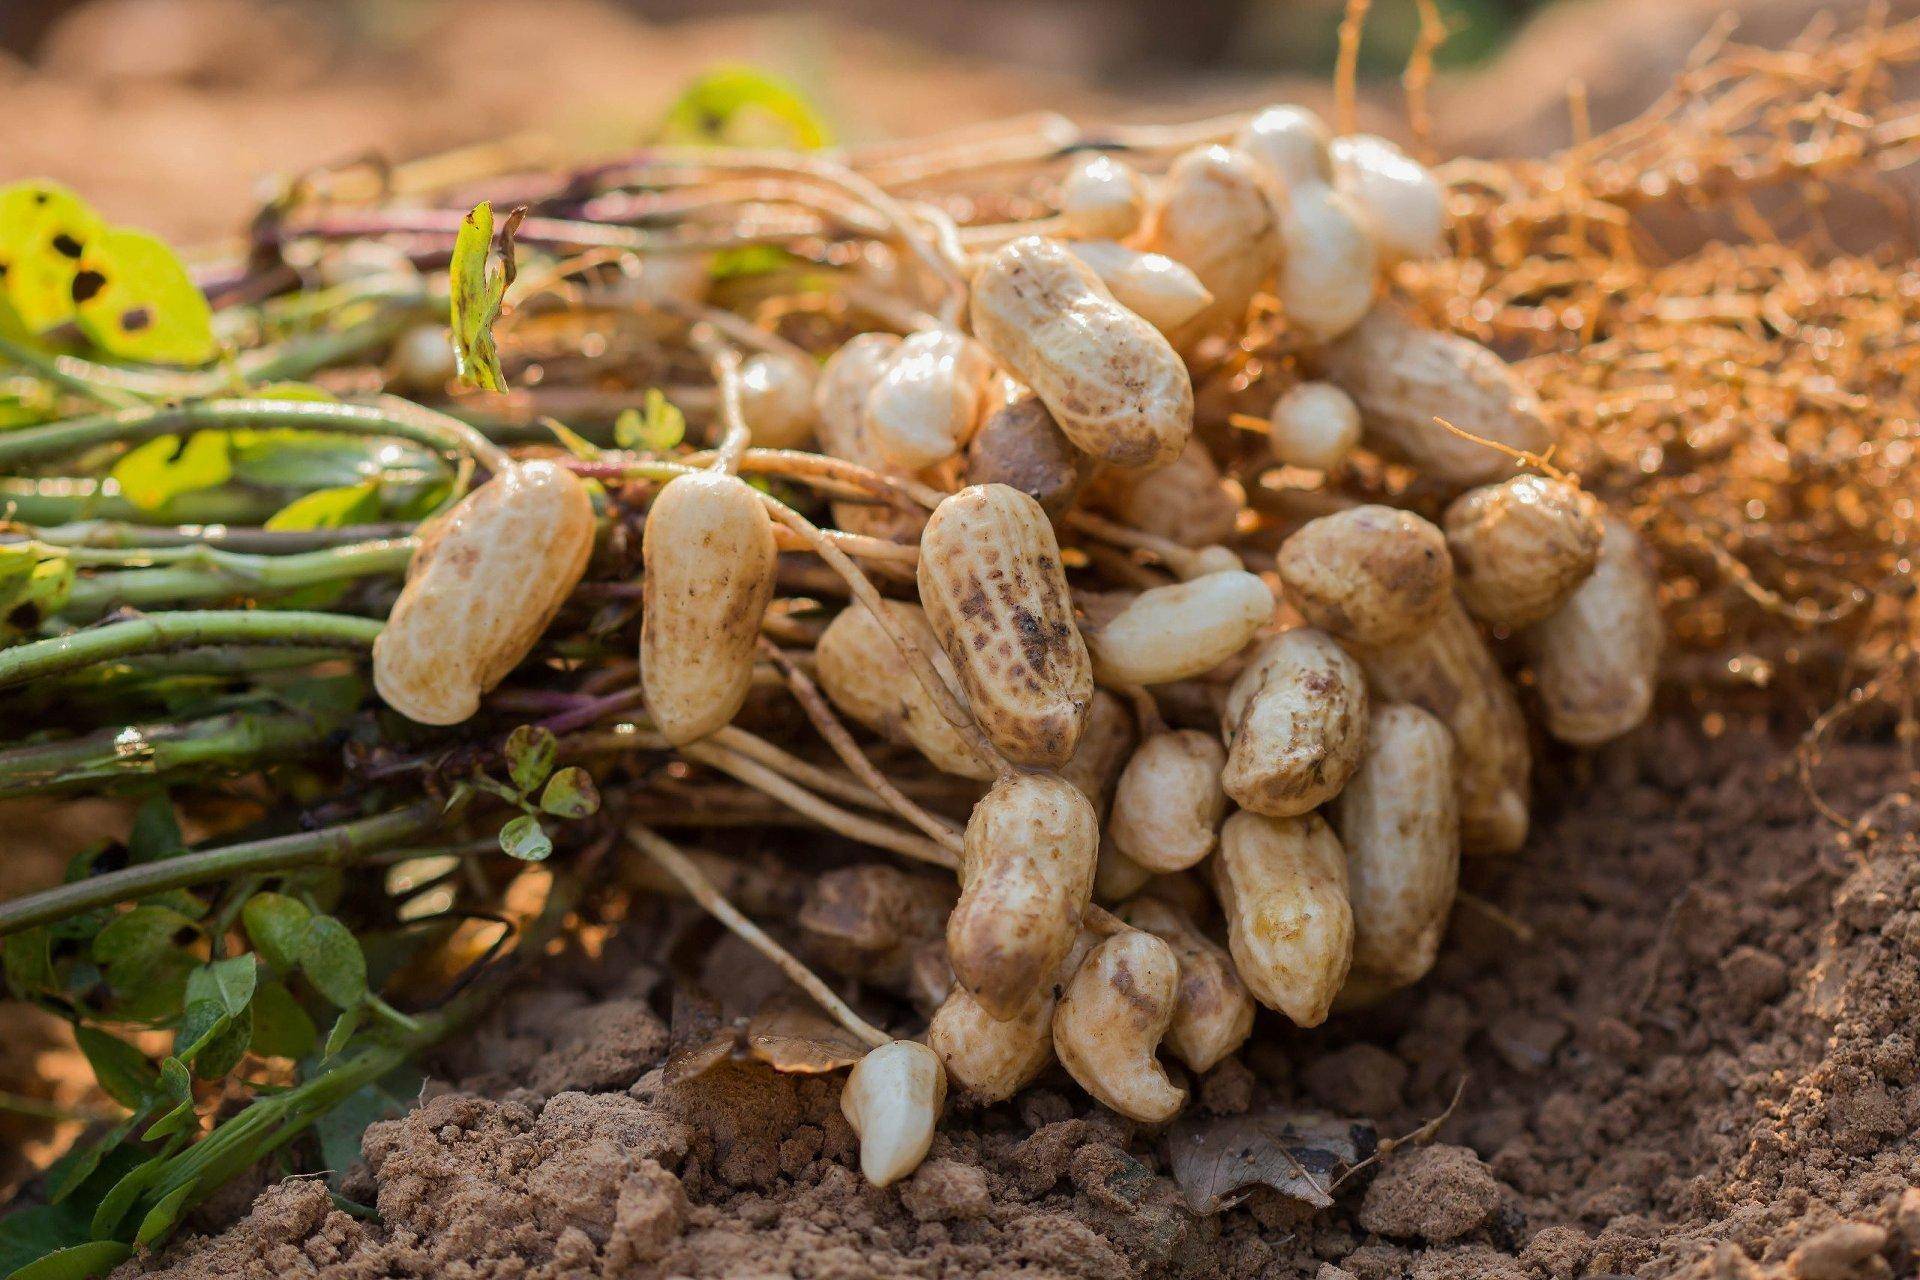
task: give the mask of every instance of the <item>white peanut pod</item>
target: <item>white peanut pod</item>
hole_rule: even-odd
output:
[[[904,472],[916,472],[951,457],[964,446],[979,423],[991,361],[979,343],[952,331],[925,331],[903,339],[886,363],[865,400],[866,445],[881,463]]]
[[[1089,502],[1135,528],[1195,548],[1219,543],[1233,534],[1242,503],[1233,482],[1226,480],[1201,440],[1191,438],[1175,460],[1152,470],[1113,469],[1100,476],[1089,490]]]
[[[841,1111],[860,1140],[862,1174],[873,1186],[886,1187],[913,1172],[927,1156],[945,1099],[946,1077],[940,1059],[928,1045],[898,1039],[869,1051],[852,1069],[842,1089]]]
[[[1096,689],[1079,742],[1071,759],[1059,769],[1059,775],[1082,793],[1093,806],[1097,817],[1106,814],[1118,779],[1134,748],[1137,735],[1134,715],[1119,697],[1104,689]]]
[[[1378,699],[1415,704],[1439,718],[1450,729],[1457,749],[1463,852],[1501,854],[1518,850],[1528,831],[1530,752],[1525,719],[1516,693],[1495,660],[1483,636],[1458,600],[1450,595],[1431,622],[1407,638],[1383,646],[1351,645]]]
[[[1453,569],[1444,534],[1430,522],[1411,513],[1380,505],[1363,505],[1318,518],[1305,524],[1282,544],[1276,562],[1286,597],[1313,626],[1348,641],[1371,645],[1393,643],[1426,627],[1451,597]]]
[[[1045,513],[1034,499],[1010,486],[992,484],[967,487],[941,501],[923,533],[917,572],[919,591],[929,621],[953,665],[979,725],[997,748],[1017,764],[1057,768],[1073,756],[1093,691],[1091,662],[1075,621],[1058,545]]]
[[[1207,1072],[1244,1043],[1252,1030],[1255,1003],[1239,976],[1228,953],[1205,934],[1185,911],[1166,900],[1148,893],[1127,903],[1116,912],[1127,924],[1157,936],[1171,948],[1179,964],[1179,982],[1173,1016],[1165,1038],[1168,1048],[1194,1072]]]
[[[1338,190],[1316,182],[1291,187],[1281,225],[1284,254],[1276,288],[1287,320],[1317,342],[1326,342],[1352,329],[1368,311],[1373,299],[1378,268],[1377,250],[1363,212]]]
[[[987,415],[967,446],[965,476],[967,484],[1005,484],[1032,496],[1052,519],[1070,509],[1094,474],[1097,464],[1067,438],[1039,399],[1023,391]]]
[[[850,339],[827,360],[814,387],[815,431],[823,453],[891,474],[903,474],[885,462],[874,447],[867,426],[866,399],[902,342],[892,334],[864,333]],[[885,504],[838,500],[830,504],[835,524],[846,531],[908,543],[916,541],[925,522],[922,517]]]
[[[1192,320],[1176,341],[1184,345],[1210,332],[1241,322],[1255,294],[1275,275],[1283,252],[1279,221],[1269,182],[1257,163],[1241,150],[1210,145],[1185,152],[1172,162],[1136,247],[1162,253],[1187,266],[1214,298],[1211,304]]]
[[[1138,1122],[1156,1124],[1171,1119],[1186,1102],[1186,1090],[1173,1085],[1155,1054],[1171,1023],[1179,992],[1179,963],[1172,949],[1162,939],[1138,930],[1129,930],[1104,939],[1088,953],[1068,984],[1055,1009],[1052,1023],[1056,1055],[1078,1084],[1104,1105]]]
[[[749,430],[754,447],[785,449],[802,447],[812,436],[816,419],[814,369],[789,356],[760,353],[748,357],[739,368],[739,390],[742,415]]]
[[[1106,463],[1123,467],[1148,467],[1171,461],[1190,438],[1193,421],[1193,392],[1187,369],[1166,338],[1148,322],[1119,304],[1094,272],[1057,241],[1032,236],[1013,241],[990,256],[975,273],[970,311],[974,333],[1004,368],[1044,402],[1061,429],[1079,448]]]
[[[1082,628],[1097,680],[1112,684],[1157,685],[1187,679],[1210,671],[1246,646],[1272,618],[1275,604],[1271,590],[1258,575],[1236,568],[1142,591],[1110,617]]]
[[[570,471],[549,461],[512,464],[424,527],[407,571],[406,582],[371,650],[375,689],[394,710],[420,723],[442,725],[463,722],[477,711],[482,696],[500,682],[529,652],[584,573],[595,540],[592,504],[584,483]]]
[[[1440,485],[1464,487],[1496,480],[1514,465],[1508,454],[1448,430],[1438,419],[1471,436],[1540,456],[1553,442],[1537,397],[1496,354],[1468,339],[1422,327],[1398,307],[1382,303],[1319,355],[1325,376],[1350,394],[1361,411],[1365,438],[1373,445],[1406,461]]]
[[[927,1034],[928,1045],[940,1055],[950,1078],[978,1100],[991,1103],[1005,1100],[1036,1079],[1055,1058],[1051,1023],[1059,992],[1095,939],[1083,930],[1056,972],[1056,981],[1045,984],[1024,1002],[1013,1017],[1002,1020],[991,1016],[965,988],[955,986],[932,1017]]]
[[[960,874],[963,891],[947,925],[948,950],[956,977],[992,1017],[1014,1018],[1028,999],[1052,978],[1079,933],[1082,914],[1091,899],[1099,842],[1098,821],[1091,804],[1079,790],[1056,775],[1013,772],[1002,777],[974,807],[965,832]]]
[[[1132,233],[1140,223],[1146,207],[1146,184],[1129,164],[1110,156],[1098,155],[1084,158],[1069,171],[1062,184],[1059,200],[1059,216],[1068,234],[1080,239],[1120,239]]]
[[[1547,730],[1557,739],[1577,746],[1598,746],[1641,724],[1652,706],[1663,639],[1656,575],[1640,538],[1619,519],[1607,518],[1598,566],[1560,609],[1528,633]]]
[[[1242,811],[1231,816],[1223,827],[1220,850],[1212,863],[1214,885],[1228,924],[1230,950],[1241,978],[1256,999],[1306,1028],[1323,1023],[1350,970],[1354,923],[1348,898],[1346,859],[1336,835],[1316,813],[1283,819]]]
[[[730,722],[748,696],[760,626],[773,591],[777,556],[771,521],[758,494],[738,478],[715,471],[676,476],[653,498],[641,540],[645,570],[640,652],[642,693],[653,723],[669,741],[680,745],[706,736]]]
[[[1432,257],[1444,248],[1446,213],[1442,188],[1426,167],[1385,138],[1369,134],[1351,134],[1333,139],[1330,150],[1335,186],[1363,211],[1384,263]]]
[[[919,678],[906,667],[892,639],[864,604],[854,603],[837,615],[822,634],[815,648],[815,675],[829,699],[842,712],[889,741],[915,748],[941,771],[984,781],[996,777],[997,770],[947,718]],[[938,652],[939,643],[921,608],[907,602],[886,600],[883,604],[896,628],[908,634],[926,653]]]
[[[1150,871],[1169,874],[1195,865],[1212,852],[1227,804],[1221,777],[1227,761],[1226,751],[1212,735],[1193,730],[1174,730],[1151,735],[1135,751],[1120,776],[1106,831],[1118,851]]]
[[[1318,115],[1306,108],[1289,104],[1277,104],[1260,110],[1234,137],[1234,147],[1252,159],[1283,193],[1298,185],[1328,184],[1336,178],[1331,151],[1333,139],[1330,131]]]
[[[1359,412],[1351,397],[1332,383],[1309,381],[1296,384],[1277,399],[1270,413],[1269,445],[1274,458],[1282,464],[1323,471],[1338,465],[1359,443],[1362,429]]]
[[[1209,306],[1214,298],[1189,267],[1164,254],[1138,251],[1111,240],[1070,241],[1068,248],[1100,278],[1116,301],[1166,335],[1174,335]]]
[[[1222,725],[1229,752],[1221,783],[1227,795],[1244,808],[1276,818],[1306,813],[1337,796],[1353,773],[1364,750],[1368,718],[1368,686],[1359,664],[1329,636],[1313,628],[1296,628],[1270,639],[1235,681],[1229,692]]]
[[[1337,821],[1347,860],[1349,897],[1353,916],[1353,971],[1393,986],[1406,986],[1425,975],[1437,956],[1458,886],[1460,847],[1455,748],[1445,724],[1411,704],[1391,703],[1374,708],[1366,756],[1338,800]]]
[[[1599,504],[1588,494],[1570,484],[1534,475],[1521,475],[1498,484],[1473,489],[1453,502],[1444,515],[1445,534],[1454,564],[1454,588],[1468,611],[1487,625],[1512,630],[1541,621],[1559,609],[1594,570],[1600,556],[1604,531]]]

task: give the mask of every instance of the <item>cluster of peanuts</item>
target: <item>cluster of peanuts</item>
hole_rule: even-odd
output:
[[[750,355],[728,389],[757,449],[812,449],[933,500],[920,507],[840,495],[823,546],[917,548],[912,580],[885,597],[868,584],[817,634],[809,671],[837,713],[942,773],[987,784],[957,838],[958,891],[883,866],[823,876],[799,922],[829,918],[819,894],[859,897],[861,926],[814,958],[916,998],[930,1018],[923,1037],[880,1044],[848,1076],[843,1101],[872,1183],[895,1182],[925,1157],[949,1086],[986,1102],[1009,1098],[1056,1062],[1099,1102],[1143,1124],[1169,1121],[1189,1097],[1163,1058],[1202,1074],[1243,1045],[1261,1004],[1305,1028],[1418,981],[1436,961],[1465,856],[1513,854],[1529,830],[1530,706],[1548,736],[1586,748],[1623,734],[1648,713],[1661,639],[1653,573],[1633,532],[1568,479],[1515,465],[1551,454],[1551,433],[1531,393],[1491,350],[1421,326],[1385,295],[1390,268],[1443,248],[1444,192],[1425,168],[1379,137],[1334,137],[1311,112],[1282,105],[1255,115],[1228,145],[1196,145],[1149,177],[1107,154],[1082,158],[1057,186],[1052,216],[974,245],[962,312],[848,340],[816,370],[775,352]],[[536,460],[495,477],[430,530],[374,657],[381,695],[415,720],[457,723],[528,651],[583,573],[595,528],[586,486],[562,464]],[[646,513],[640,678],[651,726],[672,745],[695,744],[730,725],[748,700],[791,512],[720,466],[659,486]],[[1268,465],[1335,473],[1359,450],[1413,469],[1440,520],[1377,502],[1336,502],[1264,551],[1247,546],[1245,492],[1195,435],[1194,353],[1241,331],[1257,298],[1297,337],[1301,373],[1271,405]],[[1114,539],[1164,568],[1164,580],[1082,589],[1083,543]],[[903,296],[925,285],[903,254],[887,280]],[[471,583],[500,586],[476,604]]]

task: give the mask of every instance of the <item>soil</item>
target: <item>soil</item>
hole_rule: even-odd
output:
[[[1494,909],[1463,902],[1438,970],[1416,990],[1310,1033],[1263,1021],[1247,1051],[1195,1083],[1203,1108],[1223,1115],[1272,1104],[1375,1121],[1383,1135],[1413,1130],[1463,1094],[1431,1144],[1403,1146],[1339,1187],[1333,1208],[1317,1212],[1268,1190],[1211,1218],[1188,1213],[1168,1172],[1163,1138],[1108,1114],[1056,1078],[999,1107],[954,1103],[928,1162],[897,1188],[871,1189],[853,1169],[857,1144],[837,1108],[838,1076],[799,1076],[734,1062],[668,1086],[657,1066],[667,1049],[659,967],[638,958],[645,924],[615,931],[598,956],[556,959],[443,1062],[416,1110],[371,1128],[344,1192],[379,1209],[378,1223],[341,1213],[316,1179],[270,1186],[235,1224],[122,1268],[118,1278],[711,1276],[826,1277],[1311,1277],[1315,1280],[1492,1280],[1626,1275],[1823,1280],[1913,1274],[1920,1263],[1920,1101],[1920,817],[1908,768],[1892,747],[1850,746],[1828,760],[1828,798],[1869,815],[1872,833],[1848,837],[1816,815],[1775,742],[1731,735],[1711,740],[1672,720],[1590,759],[1556,761],[1540,788],[1549,801],[1538,836],[1512,865],[1473,867],[1469,886]],[[1583,793],[1579,806],[1554,813],[1550,797]]]

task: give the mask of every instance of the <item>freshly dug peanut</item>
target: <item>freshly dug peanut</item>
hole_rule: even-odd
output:
[[[1287,598],[1311,624],[1342,639],[1369,645],[1383,645],[1402,639],[1427,626],[1450,597],[1453,569],[1444,534],[1435,526],[1417,515],[1385,506],[1364,505],[1311,520],[1283,543],[1276,562]]]
[[[1451,504],[1443,520],[1455,568],[1454,587],[1469,612],[1489,626],[1516,630],[1542,620],[1560,608],[1598,564],[1604,531],[1598,502],[1571,484],[1534,475],[1524,475],[1469,491]]]
[[[1174,730],[1151,735],[1135,751],[1120,776],[1106,831],[1118,851],[1148,870],[1161,873],[1175,872],[1197,864],[1212,852],[1227,803],[1221,780],[1227,753],[1211,735],[1193,730]]]
[[[381,698],[404,716],[424,724],[457,724],[474,715],[482,698],[526,656],[584,573],[594,541],[594,516],[586,485],[570,471],[548,461],[511,465],[426,526],[408,567],[406,583],[372,649],[373,679]]]
[[[1110,838],[1103,838],[1099,851],[1095,880],[1095,898],[1102,903],[1120,902],[1137,894],[1156,877],[1153,872],[1119,851]]]
[[[865,606],[856,603],[843,610],[823,632],[815,648],[815,676],[837,709],[891,742],[913,747],[943,772],[986,781],[998,772],[949,721],[918,678],[905,667],[891,638]],[[884,603],[896,627],[910,635],[926,653],[938,651],[939,643],[921,608],[909,603],[889,600]]]
[[[1439,718],[1451,730],[1458,754],[1462,846],[1465,853],[1507,854],[1519,848],[1527,833],[1530,752],[1525,721],[1516,693],[1494,659],[1483,636],[1458,600],[1450,595],[1432,620],[1413,635],[1385,646],[1351,645],[1378,699],[1415,704]]]
[[[1004,484],[1030,495],[1051,518],[1070,509],[1091,478],[1097,464],[1066,437],[1038,397],[1023,393],[1018,398],[989,414],[969,443],[966,453],[966,479],[969,484]]]
[[[1337,837],[1316,813],[1282,819],[1244,811],[1229,817],[1222,831],[1220,851],[1212,863],[1214,882],[1229,929],[1229,947],[1239,974],[1255,998],[1304,1027],[1319,1026],[1347,978],[1352,955],[1353,919],[1348,897],[1346,860]]]
[[[893,475],[901,472],[885,463],[873,445],[867,426],[866,400],[902,341],[892,334],[868,333],[854,336],[828,359],[815,385],[815,429],[822,452]],[[830,504],[835,523],[841,530],[908,543],[917,541],[925,520],[919,516],[886,504],[839,500]]]
[[[1031,235],[1012,242],[991,255],[974,275],[970,313],[975,334],[1001,364],[1044,402],[1059,426],[1078,447],[1103,462],[1122,467],[1148,467],[1171,461],[1190,438],[1193,420],[1193,392],[1186,366],[1158,330],[1117,302],[1097,275],[1059,242]]]
[[[1324,122],[1310,109],[1288,104],[1279,104],[1262,109],[1235,135],[1234,147],[1253,159],[1285,192],[1298,185],[1331,183],[1335,176],[1330,150],[1333,137]]]
[[[1311,628],[1296,628],[1270,639],[1230,688],[1222,726],[1229,750],[1221,786],[1241,807],[1273,817],[1299,816],[1336,797],[1352,775],[1364,750],[1368,719],[1367,683],[1359,665],[1330,636]]]
[[[760,626],[773,591],[777,556],[771,523],[758,494],[738,478],[713,471],[675,477],[652,501],[641,542],[645,568],[641,646],[641,683],[648,712],[661,733],[676,745],[695,741],[730,723],[748,695]]]
[[[1276,289],[1288,322],[1318,342],[1325,342],[1350,330],[1367,312],[1374,295],[1378,265],[1377,249],[1362,210],[1339,191],[1322,183],[1303,183],[1291,186],[1281,226],[1283,255]]]
[[[1229,147],[1211,146],[1186,151],[1171,164],[1136,246],[1166,255],[1190,268],[1214,299],[1179,336],[1182,344],[1242,320],[1255,294],[1270,280],[1281,263],[1282,247],[1278,216],[1264,173],[1246,153]]]
[[[1250,1034],[1254,1017],[1254,1002],[1234,967],[1231,957],[1196,925],[1190,915],[1171,902],[1154,895],[1143,895],[1123,905],[1117,913],[1127,924],[1157,936],[1173,950],[1179,965],[1179,983],[1173,1016],[1165,1039],[1169,1049],[1194,1072],[1206,1072],[1237,1049]]]
[[[982,1102],[998,1102],[1011,1097],[1040,1075],[1055,1059],[1051,1022],[1059,993],[1096,939],[1083,931],[1057,971],[1055,981],[1042,985],[1009,1020],[994,1019],[964,988],[955,987],[934,1015],[927,1030],[928,1043],[942,1059],[950,1078]]]
[[[1468,339],[1423,328],[1397,306],[1381,304],[1320,354],[1325,376],[1350,394],[1361,411],[1367,441],[1400,457],[1438,484],[1465,487],[1494,480],[1513,467],[1509,455],[1447,430],[1437,418],[1468,434],[1529,453],[1544,454],[1553,441],[1537,398],[1494,353]]]
[[[1195,548],[1218,543],[1233,534],[1242,503],[1231,481],[1225,480],[1203,443],[1192,438],[1172,463],[1149,471],[1115,469],[1102,474],[1089,492],[1090,502],[1140,530]]]
[[[1173,1085],[1156,1056],[1157,1046],[1169,1029],[1178,997],[1180,970],[1174,951],[1161,939],[1139,930],[1128,930],[1103,940],[1089,952],[1069,982],[1054,1011],[1052,1023],[1056,1055],[1078,1084],[1103,1104],[1135,1121],[1154,1125],[1172,1118],[1186,1102],[1186,1090]]]
[[[1125,704],[1108,690],[1097,689],[1090,705],[1086,723],[1074,755],[1059,771],[1060,776],[1077,788],[1093,806],[1097,817],[1106,814],[1119,776],[1133,750],[1136,739],[1135,718]]]
[[[1146,185],[1138,173],[1124,161],[1099,154],[1082,159],[1068,173],[1062,185],[1058,209],[1069,234],[1081,239],[1117,239],[1130,235],[1140,222],[1146,206]]]
[[[1437,956],[1458,884],[1460,847],[1455,748],[1445,724],[1411,704],[1393,703],[1374,708],[1366,756],[1337,802],[1338,827],[1347,858],[1349,894],[1353,917],[1353,970],[1396,986],[1405,986],[1425,975]]]
[[[741,365],[739,376],[742,415],[756,447],[782,449],[799,448],[811,438],[816,418],[813,369],[788,356],[760,353],[748,357]]]
[[[926,331],[905,338],[886,363],[865,401],[866,443],[882,464],[906,472],[917,472],[956,454],[978,425],[992,362],[980,344],[952,331]]]
[[[1099,841],[1098,821],[1091,804],[1075,787],[1053,774],[1015,773],[1003,776],[975,806],[966,828],[960,874],[963,891],[947,925],[948,950],[957,979],[993,1017],[1011,1018],[1053,974],[1079,932],[1081,916],[1091,898]]]
[[[1094,625],[1091,620],[1082,628],[1097,679],[1105,683],[1151,685],[1175,682],[1205,673],[1241,650],[1272,618],[1275,606],[1272,591],[1258,575],[1237,568],[1139,592],[1122,609]]]
[[[1283,464],[1324,471],[1332,468],[1345,458],[1361,440],[1360,415],[1350,396],[1332,383],[1310,381],[1298,383],[1276,400],[1270,415],[1269,446],[1275,459]]]
[[[1165,254],[1141,252],[1107,239],[1070,242],[1069,249],[1099,277],[1118,302],[1168,336],[1177,333],[1212,303],[1212,295],[1189,268]]]
[[[1439,185],[1428,170],[1387,139],[1372,134],[1354,134],[1335,138],[1330,146],[1335,186],[1363,210],[1384,263],[1431,257],[1443,249],[1446,220],[1444,197]]]
[[[972,485],[942,500],[922,535],[917,573],[920,595],[927,617],[956,671],[981,728],[1003,754],[1018,764],[1058,768],[1073,755],[1093,692],[1091,661],[1073,618],[1071,600],[1052,526],[1037,501],[1008,485]]]
[[[928,1152],[945,1099],[946,1077],[939,1057],[928,1046],[912,1041],[896,1040],[869,1051],[850,1072],[841,1095],[842,1112],[860,1140],[862,1175],[874,1186],[885,1187],[915,1171]]]
[[[1646,547],[1628,525],[1608,517],[1598,566],[1560,609],[1528,633],[1547,729],[1555,738],[1576,746],[1596,746],[1620,736],[1644,721],[1653,701],[1663,638],[1655,575]]]

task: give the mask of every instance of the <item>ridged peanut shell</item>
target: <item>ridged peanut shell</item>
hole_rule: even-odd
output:
[[[1334,798],[1352,775],[1364,750],[1368,719],[1368,686],[1360,665],[1329,636],[1309,627],[1284,632],[1267,642],[1230,688],[1222,722],[1229,753],[1221,782],[1227,794],[1243,808],[1276,817],[1303,814]]]
[[[1120,777],[1108,819],[1107,834],[1119,851],[1150,871],[1169,874],[1198,864],[1213,850],[1227,801],[1221,782],[1227,754],[1215,737],[1195,730],[1171,730],[1149,736],[1132,755]]]
[[[1097,464],[1069,440],[1037,397],[1025,393],[989,414],[967,446],[965,476],[968,484],[1005,484],[1032,496],[1051,518],[1069,510],[1092,477]]]
[[[1175,340],[1184,344],[1203,334],[1241,323],[1255,294],[1274,277],[1283,253],[1278,213],[1267,176],[1252,158],[1235,148],[1214,145],[1192,149],[1176,158],[1163,179],[1138,245],[1186,264],[1214,299],[1182,330]]]
[[[1353,920],[1348,898],[1345,854],[1332,830],[1315,813],[1282,819],[1242,811],[1231,816],[1223,827],[1220,850],[1210,867],[1229,930],[1229,947],[1240,975],[1255,998],[1306,1028],[1323,1022],[1347,977],[1352,956]]]
[[[1219,543],[1233,534],[1243,502],[1233,483],[1226,481],[1201,440],[1191,438],[1176,459],[1164,466],[1149,470],[1114,469],[1099,475],[1088,491],[1088,503],[1141,530],[1195,548]]]
[[[1172,1084],[1155,1053],[1173,1018],[1179,990],[1179,961],[1163,940],[1138,930],[1129,930],[1104,939],[1089,952],[1069,982],[1053,1013],[1054,1051],[1075,1081],[1104,1105],[1138,1122],[1153,1124],[1171,1119],[1185,1103],[1187,1091]]]
[[[1188,914],[1170,902],[1150,894],[1133,899],[1116,912],[1126,923],[1157,936],[1171,948],[1179,963],[1180,975],[1173,1016],[1165,1038],[1167,1045],[1182,1062],[1195,1072],[1208,1071],[1245,1042],[1252,1029],[1255,1003],[1240,978],[1227,951],[1206,935]]]
[[[836,708],[889,741],[914,748],[943,772],[985,781],[997,775],[995,765],[983,757],[948,720],[918,677],[907,666],[891,638],[865,606],[856,602],[842,611],[824,631],[815,647],[815,677]],[[908,634],[928,654],[939,651],[939,642],[921,609],[905,601],[883,602],[896,627]]]
[[[1489,626],[1515,630],[1543,620],[1560,608],[1594,569],[1599,559],[1604,532],[1599,504],[1588,494],[1569,484],[1537,475],[1525,475],[1469,491],[1451,504],[1442,522],[1455,567],[1454,587],[1469,612]]]
[[[1412,513],[1380,505],[1362,505],[1311,520],[1283,542],[1276,562],[1286,597],[1312,625],[1342,639],[1377,645],[1400,640],[1427,625],[1448,599],[1454,573],[1444,534],[1430,522]]]
[[[1241,569],[1230,569],[1139,592],[1119,610],[1082,629],[1098,679],[1109,684],[1159,685],[1203,675],[1240,651],[1271,621],[1275,604],[1272,591],[1259,576]]]

